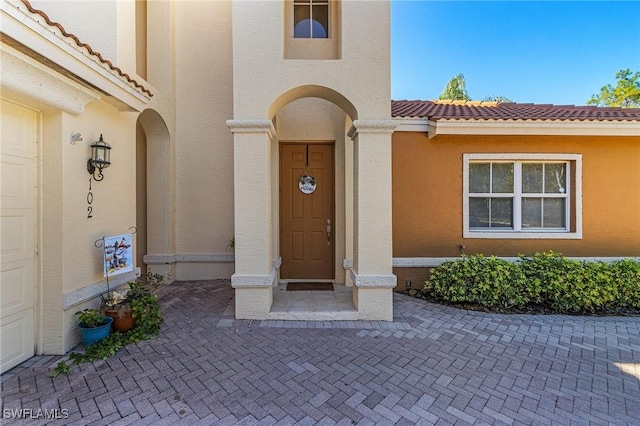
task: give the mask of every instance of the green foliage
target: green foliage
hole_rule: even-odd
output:
[[[611,271],[613,279],[617,284],[618,290],[618,297],[616,302],[621,308],[640,309],[640,262],[636,260],[626,259],[614,262],[611,266]]]
[[[640,260],[626,259],[610,263],[599,261],[580,261],[568,259],[556,252],[537,253],[532,256],[521,256],[518,262],[511,263],[494,257],[486,258],[482,255],[464,256],[461,260],[446,262],[432,272],[430,279],[425,283],[425,291],[428,295],[450,302],[467,302],[481,305],[490,308],[523,308],[529,305],[542,305],[558,313],[593,313],[616,309],[640,309]]]
[[[76,315],[78,315],[78,320],[81,326],[85,328],[96,328],[105,324],[105,318],[99,310],[90,308],[88,308],[81,311],[76,312]]]
[[[508,103],[514,103],[514,101],[504,96],[499,95],[497,96],[487,96],[482,100],[485,101],[489,102]]]
[[[488,307],[506,307],[522,306],[528,302],[527,296],[522,290],[525,286],[525,276],[518,267],[512,263],[495,257],[479,256],[464,256],[460,261],[446,262],[432,272],[430,279],[427,283],[425,289],[440,297],[453,302],[465,302],[478,303]]]
[[[70,366],[65,362],[67,361],[60,361],[56,366],[50,375],[53,378],[57,377],[59,374],[63,374],[68,376],[71,372]]]
[[[615,87],[610,84],[602,87],[599,94],[594,94],[587,102],[588,105],[619,107],[640,107],[640,72],[633,73],[630,69],[617,71],[616,76],[617,83]]]
[[[128,283],[129,289],[127,296],[136,322],[134,328],[125,333],[112,333],[106,338],[86,346],[84,353],[70,353],[70,359],[72,365],[106,359],[114,355],[123,346],[145,340],[156,338],[163,320],[161,315],[159,299],[155,291],[164,281],[166,277],[158,274],[149,273]],[[50,377],[55,377],[61,373],[67,375],[71,373],[70,365],[65,361],[60,361],[52,372]]]
[[[443,100],[471,100],[467,92],[466,87],[465,79],[463,74],[458,74],[449,81],[438,99]]]

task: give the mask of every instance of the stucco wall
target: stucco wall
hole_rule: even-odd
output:
[[[341,12],[342,56],[337,60],[307,60],[283,59],[284,11],[289,2],[252,1],[233,1],[234,118],[238,119],[251,118],[267,118],[267,112],[274,101],[290,89],[309,84],[330,88],[340,93],[358,108],[358,118],[382,119],[390,117],[390,53],[389,4],[385,1],[340,1]]]
[[[175,28],[176,106],[176,131],[174,140],[176,157],[176,254],[203,254],[227,257],[233,253],[227,249],[227,242],[233,235],[233,136],[225,125],[226,120],[232,118],[231,2],[177,2],[174,6],[176,24]],[[228,278],[234,269],[231,262],[224,264],[213,263],[183,264],[177,268],[177,279]]]
[[[61,231],[62,245],[47,244],[43,250],[62,250],[62,294],[67,294],[104,280],[103,273],[103,251],[94,245],[95,239],[129,232],[129,227],[136,225],[135,197],[135,139],[135,114],[119,112],[112,106],[99,102],[88,104],[84,114],[77,116],[61,114],[61,134],[55,137],[61,144],[62,159],[43,156],[44,169],[52,161],[61,161],[63,165],[60,186],[62,190]],[[90,152],[89,145],[101,136],[111,145],[111,166],[103,170],[104,178],[101,182],[91,181],[92,204],[91,218],[87,217],[89,178],[86,168],[86,162]],[[66,331],[75,330],[68,324],[77,321],[72,314],[79,309],[74,306],[67,309],[64,318]],[[64,351],[69,350],[77,341],[78,336],[72,332],[64,332]],[[77,131],[83,135],[83,141],[71,144],[66,136]],[[43,282],[44,286],[56,285],[45,276]],[[48,185],[44,182],[45,200],[52,200],[47,195]],[[50,213],[46,201],[43,206],[44,215]],[[54,135],[45,135],[45,143],[49,142]],[[49,308],[45,302],[42,307],[44,312]],[[93,305],[100,303],[96,298]]]
[[[64,269],[71,272],[64,282],[64,291],[67,292],[102,279],[102,267],[101,250],[94,247],[94,241],[102,237],[128,232],[128,228],[135,225],[135,198],[135,115],[131,113],[120,113],[112,107],[103,103],[92,103],[87,106],[85,114],[79,116],[63,115],[63,135],[80,132],[85,140],[72,145],[64,138],[62,144],[63,175],[62,179],[64,211],[63,216],[63,244],[65,248]],[[104,178],[101,182],[91,181],[91,190],[93,197],[91,218],[87,218],[87,195],[89,191],[89,175],[86,169],[86,162],[90,153],[89,145],[100,138],[100,133],[111,146],[111,165],[103,171]]]
[[[102,250],[94,245],[96,239],[128,232],[128,228],[135,225],[135,189],[135,114],[118,112],[114,107],[102,102],[94,102],[87,105],[83,114],[73,115],[62,112],[46,112],[41,114],[41,131],[38,179],[39,183],[38,201],[42,212],[38,222],[39,267],[42,279],[36,282],[38,312],[37,317],[38,353],[63,353],[72,348],[80,339],[74,327],[74,314],[80,307],[73,300],[78,301],[83,307],[99,305],[98,298],[86,299],[96,294],[91,289],[103,281]],[[104,180],[100,182],[92,180],[90,191],[86,164],[90,154],[90,144],[101,136],[112,146],[111,166],[104,170]],[[73,133],[81,133],[83,140],[72,143],[68,136]],[[92,207],[91,218],[87,217],[88,207]]]
[[[640,256],[640,151],[640,139],[636,137],[550,136],[438,136],[429,140],[425,133],[409,132],[396,132],[393,136],[393,257],[455,257],[461,254],[460,246],[465,245],[464,252],[468,254],[482,253],[486,255],[509,256],[552,250],[568,256],[603,257]],[[582,180],[583,198],[582,207],[583,239],[464,239],[462,229],[463,184],[462,180],[463,164],[462,155],[466,153],[549,153],[582,154]]]
[[[117,56],[117,42],[118,2],[114,0],[85,0],[81,2],[71,1],[31,0],[31,5],[36,9],[44,11],[51,20],[62,24],[66,31],[79,37],[81,41],[90,45],[94,50],[99,52],[106,58],[114,60]]]

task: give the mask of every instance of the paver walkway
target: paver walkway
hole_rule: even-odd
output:
[[[3,418],[12,409],[65,409],[70,417],[50,423],[112,425],[137,424],[419,424],[640,424],[640,318],[500,315],[471,312],[430,304],[399,294],[394,295],[396,322],[321,322],[237,321],[227,316],[233,293],[227,280],[177,283],[164,289],[161,298],[166,319],[159,339],[125,347],[110,360],[73,367],[72,376],[48,377],[60,357],[38,356],[2,375]],[[45,420],[30,420],[28,424],[45,424]],[[5,417],[3,424],[15,423]]]

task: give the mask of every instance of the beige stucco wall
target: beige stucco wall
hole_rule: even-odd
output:
[[[176,2],[174,6],[175,16],[175,70],[177,78],[175,83],[176,121],[175,145],[176,157],[176,254],[203,254],[209,256],[210,262],[192,263],[178,262],[176,279],[228,278],[233,271],[233,265],[229,260],[232,253],[227,247],[227,241],[233,237],[233,137],[224,122],[232,116],[231,2],[214,2]],[[220,263],[212,261],[216,257],[227,261]]]
[[[75,35],[85,43],[89,44],[93,49],[102,53],[105,58],[117,58],[118,52],[117,34],[118,14],[118,1],[110,0],[62,1],[40,0],[30,0],[31,5],[36,9],[43,10],[52,21],[62,24],[67,32]]]
[[[384,1],[368,2],[339,2],[340,59],[285,59],[285,7],[292,7],[292,2],[233,2],[232,12],[233,40],[233,120],[227,123],[234,134],[235,185],[251,175],[252,168],[260,190],[274,195],[277,160],[273,159],[274,146],[263,153],[264,148],[260,144],[270,144],[279,137],[280,119],[277,115],[288,104],[301,98],[322,98],[338,106],[354,121],[353,165],[353,185],[345,184],[353,193],[353,198],[345,196],[346,208],[352,198],[354,209],[352,238],[360,243],[345,242],[345,253],[353,246],[354,252],[350,278],[362,289],[354,293],[354,305],[369,318],[391,319],[390,298],[377,296],[389,293],[396,282],[391,270],[391,173],[390,152],[391,148],[390,95],[389,3]],[[235,188],[235,222],[237,239],[236,256],[236,274],[231,280],[237,292],[266,293],[264,286],[273,284],[274,267],[268,262],[270,253],[277,247],[277,224],[272,217],[278,215],[276,197],[266,200],[251,195],[257,188]],[[255,309],[236,303],[236,315],[241,319],[265,307],[256,305]],[[260,228],[259,238],[248,239],[254,228]],[[267,130],[275,116],[276,129]],[[347,236],[350,230],[345,226],[341,232]],[[256,289],[256,281],[260,282],[261,289]],[[258,294],[250,300],[261,300]],[[243,246],[251,240],[251,248]],[[352,151],[345,145],[345,153]],[[381,201],[375,194],[384,196]]]
[[[38,62],[3,44],[3,96],[39,111],[38,170],[38,200],[40,212],[37,222],[38,263],[36,284],[36,352],[41,353],[64,353],[79,342],[74,313],[79,309],[100,304],[97,295],[106,290],[102,270],[102,251],[93,243],[102,237],[128,232],[130,226],[136,226],[136,157],[136,123],[143,104],[114,98],[132,89],[127,83],[105,77],[98,83],[114,91],[111,98],[88,84],[83,85]],[[154,96],[147,103],[147,118],[143,124],[149,144],[156,150],[151,153],[153,168],[164,171],[152,177],[162,195],[154,193],[152,211],[163,212],[160,216],[151,214],[150,222],[155,238],[150,245],[162,253],[172,252],[175,228],[173,221],[175,186],[173,182],[174,153],[171,140],[175,130],[175,112],[170,75],[173,50],[168,42],[166,27],[152,26],[160,41],[149,53],[149,63],[163,72],[152,72],[151,77],[168,92],[164,94],[135,74],[135,2],[100,1],[78,2],[33,1],[32,6],[45,12],[52,21],[61,23],[68,33],[72,33],[141,84],[150,89]],[[23,44],[38,43],[39,52],[52,63],[66,63],[83,78],[95,78],[92,66],[71,61],[75,43],[69,39],[70,53],[64,53],[54,46],[65,38],[36,15],[29,15],[26,24],[34,27],[34,20],[42,25],[43,31],[17,31],[15,26],[10,27]],[[112,146],[110,167],[104,170],[104,181],[91,181],[92,218],[87,218],[89,179],[86,167],[91,145],[102,133],[105,141]],[[170,22],[171,1],[153,1],[148,12],[160,22]],[[112,286],[122,284],[132,273],[111,281]],[[71,133],[81,133],[83,140],[71,143]],[[50,45],[42,41],[47,38],[51,40]],[[18,2],[19,11],[25,6]]]
[[[60,134],[44,133],[44,143],[61,143],[60,158],[43,155],[44,169],[52,162],[59,162],[63,165],[60,181],[55,183],[62,188],[61,231],[62,242],[58,248],[53,241],[44,246],[43,250],[62,250],[62,293],[66,294],[103,280],[102,263],[103,251],[95,247],[94,241],[103,237],[129,232],[129,226],[135,226],[135,203],[131,202],[135,197],[135,117],[134,113],[123,113],[108,105],[96,102],[88,105],[84,114],[77,116],[60,113]],[[88,146],[99,138],[101,131],[105,141],[111,145],[111,166],[104,170],[104,180],[100,182],[91,181],[92,205],[92,218],[87,218],[87,198],[89,190],[89,175],[86,170],[86,163],[90,150]],[[49,181],[44,181],[43,186],[44,197],[43,210],[47,215],[51,199],[46,195]],[[68,141],[68,135],[77,132],[83,135],[84,141],[72,145]],[[69,349],[75,342],[77,336],[64,334],[65,350]],[[45,287],[56,283],[49,283],[46,274],[42,279]],[[76,321],[67,314],[64,321]],[[43,313],[49,306],[43,303]],[[45,121],[45,130],[48,125]]]
[[[342,57],[338,60],[307,60],[283,59],[284,2],[275,7],[277,2],[265,1],[233,1],[233,29],[234,115],[235,119],[248,118],[271,118],[267,113],[275,100],[291,89],[311,84],[330,88],[340,93],[355,106],[361,119],[381,119],[390,117],[390,61],[389,3],[384,1],[341,1],[342,14]],[[284,105],[275,105],[274,113]]]
[[[72,348],[80,339],[74,327],[76,321],[73,314],[80,308],[70,300],[79,300],[83,306],[98,306],[98,300],[85,297],[70,299],[68,295],[81,293],[86,289],[103,281],[102,268],[102,251],[93,244],[102,237],[128,232],[129,226],[135,225],[135,204],[129,201],[135,198],[134,176],[135,172],[135,114],[118,111],[110,105],[100,102],[87,104],[84,114],[74,115],[63,112],[43,112],[39,113],[38,174],[39,189],[37,194],[41,212],[37,221],[37,239],[39,248],[36,308],[37,352],[42,353],[62,353]],[[89,145],[99,138],[101,129],[105,140],[112,146],[111,166],[104,170],[104,180],[100,182],[91,181],[91,192],[86,165],[90,152]],[[72,143],[69,136],[73,133],[81,133],[83,140]],[[88,219],[88,207],[92,208],[92,217]]]

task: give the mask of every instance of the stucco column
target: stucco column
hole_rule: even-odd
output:
[[[272,202],[271,143],[276,134],[271,120],[229,120],[225,123],[234,134],[234,181],[235,273],[230,280],[235,290],[235,314],[237,319],[265,319],[270,311],[273,297],[272,287],[276,279],[276,271],[272,264]]]
[[[354,141],[354,264],[350,274],[354,284],[354,303],[363,319],[393,321],[393,310],[392,291],[396,284],[396,278],[392,270],[392,204],[391,135],[398,123],[391,120],[355,120],[349,132]]]

